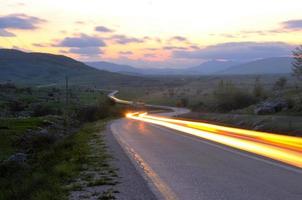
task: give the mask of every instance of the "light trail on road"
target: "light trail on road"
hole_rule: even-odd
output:
[[[148,115],[147,113],[129,113],[125,116],[129,118],[163,126],[172,129],[192,135],[208,140],[212,141],[238,149],[266,157],[301,168],[302,168],[302,139],[297,137],[287,136],[257,131],[228,127],[200,122],[196,122],[165,117],[160,117],[152,115]]]

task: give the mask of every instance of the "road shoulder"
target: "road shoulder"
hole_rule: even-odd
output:
[[[137,170],[128,156],[124,151],[112,133],[110,129],[110,123],[108,123],[105,133],[105,141],[108,146],[108,150],[114,158],[112,161],[112,165],[118,167],[118,172],[120,183],[116,185],[116,190],[120,192],[116,194],[117,199],[130,200],[135,200],[133,199],[142,200],[153,200],[157,199],[153,193],[150,189],[146,181]]]

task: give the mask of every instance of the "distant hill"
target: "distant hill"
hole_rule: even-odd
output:
[[[205,75],[214,74],[221,71],[225,70],[233,66],[239,63],[237,63],[230,61],[221,61],[213,60],[201,64],[197,66],[188,68],[182,71],[186,72],[184,73],[193,74],[198,74]]]
[[[97,69],[104,70],[112,72],[125,73],[139,73],[140,71],[140,69],[133,67],[132,67],[128,65],[121,65],[109,62],[101,61],[97,61],[99,62],[86,62],[86,64]]]
[[[212,60],[214,61],[209,61],[193,67],[183,69],[169,68],[159,68],[161,69],[155,68],[138,68],[127,65],[121,65],[113,63],[100,61],[101,62],[86,62],[86,64],[95,68],[98,69],[106,70],[112,72],[116,72],[125,74],[146,75],[199,75],[206,75],[216,73],[216,72],[224,70],[236,64],[236,63],[229,61],[218,61]]]
[[[242,75],[249,74],[247,75],[256,74],[287,74],[291,73],[291,63],[292,61],[290,57],[277,57],[273,58],[267,58],[244,63],[238,63],[230,61],[222,61],[214,60],[203,63],[197,66],[187,68],[183,69],[169,68],[164,68],[160,69],[156,68],[149,68],[145,69],[132,67],[127,65],[120,65],[112,63],[106,62],[99,62],[87,63],[87,64],[99,69],[101,69],[113,72],[117,72],[125,74],[140,75],[216,75],[227,75],[231,74],[238,75]]]
[[[251,74],[288,74],[292,72],[292,66],[291,61],[292,63],[292,58],[288,57],[276,57],[272,58],[268,58],[254,61],[242,64],[236,65],[227,69],[217,72],[220,74],[232,74],[236,75]]]
[[[98,70],[66,56],[41,53],[26,53],[18,50],[8,49],[0,49],[0,80],[1,82],[10,80],[17,83],[37,85],[38,84],[59,84],[64,82],[65,76],[69,77],[71,84],[85,84],[101,86],[130,84],[134,84],[144,79],[139,77],[123,75],[102,70]]]

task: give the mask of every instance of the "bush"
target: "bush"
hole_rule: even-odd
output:
[[[48,104],[38,104],[33,107],[33,114],[31,114],[35,117],[50,115],[57,115],[62,113],[63,112],[59,109],[56,109],[55,107]]]
[[[25,109],[27,105],[23,102],[19,101],[11,101],[8,103],[8,107],[10,111],[14,113],[22,111],[24,111],[24,109]]]
[[[250,94],[236,87],[231,83],[223,84],[225,83],[221,82],[216,90],[214,90],[213,94],[213,98],[214,106],[217,111],[220,111],[225,112],[237,109],[241,109],[249,106],[255,103],[256,103],[256,99]]]
[[[75,112],[76,114],[76,118],[81,122],[91,122],[95,121],[99,119],[103,119],[110,116],[111,114],[111,108],[110,101],[107,101],[103,102],[99,102],[95,105],[91,105],[81,106],[77,108]]]

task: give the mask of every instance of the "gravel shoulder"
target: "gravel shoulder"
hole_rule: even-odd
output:
[[[115,189],[120,192],[115,195],[117,199],[126,200],[156,200],[156,197],[150,189],[147,183],[138,171],[122,148],[113,135],[109,127],[110,123],[107,126],[105,134],[105,140],[108,147],[108,152],[115,158],[111,161],[112,165],[118,168],[119,184],[117,184]]]

